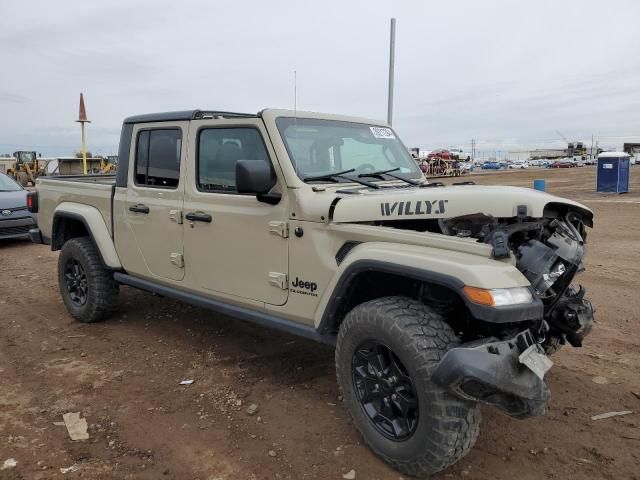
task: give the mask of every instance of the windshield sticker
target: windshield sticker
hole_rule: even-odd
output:
[[[370,129],[374,137],[376,138],[391,139],[395,139],[395,136],[393,132],[390,128],[380,127],[375,127],[371,126]]]

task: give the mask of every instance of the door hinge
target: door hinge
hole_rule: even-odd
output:
[[[180,268],[184,268],[184,263],[183,254],[179,253],[171,253],[170,256],[170,262]]]
[[[288,223],[280,221],[273,221],[269,223],[269,230],[271,234],[278,235],[284,238],[288,238],[289,234],[289,230]]]
[[[277,287],[283,290],[288,290],[288,276],[286,273],[274,272],[269,272],[269,284]]]
[[[181,210],[170,210],[169,212],[169,216],[170,220],[175,222],[178,224],[183,224],[183,214]]]

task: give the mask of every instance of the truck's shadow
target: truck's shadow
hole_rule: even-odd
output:
[[[193,348],[204,349],[212,348],[216,350],[219,364],[239,367],[252,376],[259,378],[267,378],[276,385],[288,385],[309,382],[320,377],[335,378],[334,361],[334,352],[331,347],[283,332],[225,316],[169,299],[125,287],[121,289],[122,306],[119,315],[126,315],[126,324],[137,327],[152,328],[155,335],[162,337],[173,337]]]

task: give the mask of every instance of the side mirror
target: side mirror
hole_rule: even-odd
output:
[[[266,203],[275,204],[279,202],[281,195],[277,193],[268,193],[276,184],[277,180],[270,164],[263,160],[238,160],[236,163],[236,188],[239,193],[252,194],[256,194],[257,199]]]

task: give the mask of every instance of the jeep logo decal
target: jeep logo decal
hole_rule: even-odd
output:
[[[393,216],[391,215],[401,216],[441,214],[445,213],[445,206],[448,200],[436,200],[428,201],[416,201],[414,205],[411,201],[391,202],[385,202],[380,204],[381,214],[383,216]]]
[[[317,296],[317,293],[315,293],[318,287],[315,282],[305,281],[296,276],[295,280],[291,284],[292,287],[291,292],[307,295],[313,296]]]

